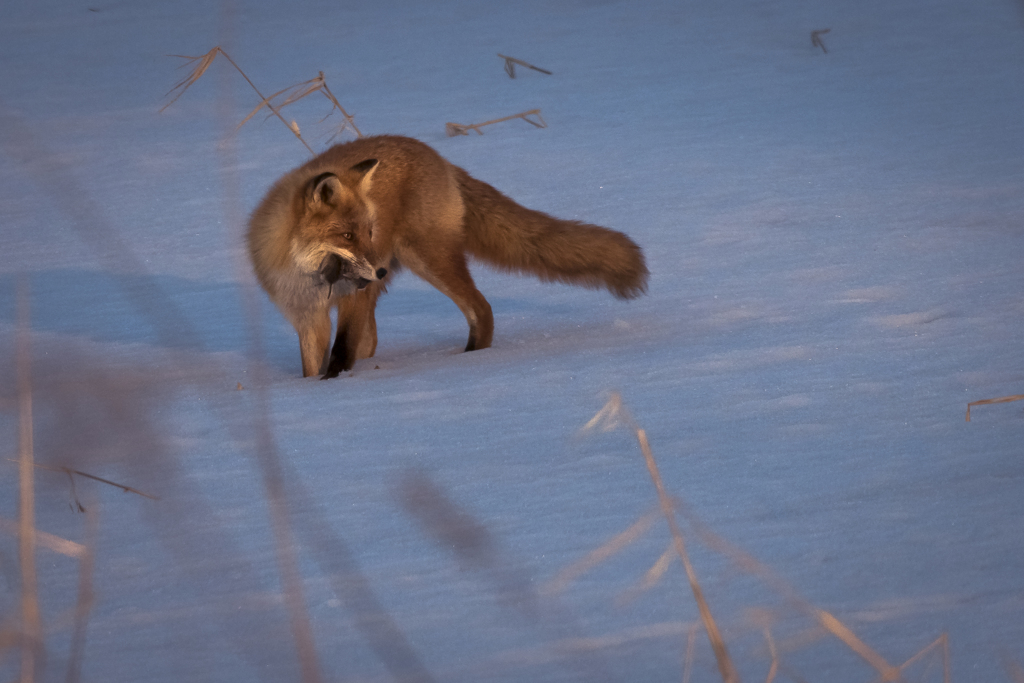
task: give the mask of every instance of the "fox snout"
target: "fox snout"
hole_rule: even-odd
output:
[[[365,278],[360,277],[355,280],[356,286],[358,290],[361,290],[371,283],[372,281]],[[387,273],[387,270],[384,268],[378,268],[375,273],[377,280],[383,280]]]
[[[340,279],[347,279],[353,281],[357,289],[363,289],[372,281],[354,272],[353,266],[336,253],[329,253],[322,261],[318,271],[325,283],[332,287]],[[382,280],[387,274],[387,269],[378,267],[374,273],[376,280]]]

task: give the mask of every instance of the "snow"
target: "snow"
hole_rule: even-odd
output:
[[[1008,681],[1024,659],[1024,461],[1021,457],[1022,402],[979,406],[964,420],[969,401],[1024,393],[1021,344],[1024,213],[1024,9],[1009,0],[716,2],[378,2],[372,4],[239,2],[70,3],[50,1],[6,6],[0,34],[0,211],[0,348],[4,391],[0,427],[12,459],[18,442],[17,344],[19,285],[30,308],[36,461],[85,471],[159,497],[156,501],[77,476],[74,491],[96,520],[94,591],[80,674],[85,681],[296,680],[300,677],[266,484],[279,457],[306,610],[326,680],[352,680],[620,680],[721,679],[678,558],[650,590],[631,592],[671,543],[665,521],[552,595],[554,577],[658,507],[655,490],[630,429],[579,431],[616,392],[648,438],[666,487],[715,534],[762,563],[788,590],[711,548],[681,515],[693,567],[743,680],[762,680],[771,666],[765,626],[779,649],[780,678],[863,682],[879,673],[835,637],[815,634],[807,603],[831,613],[894,667],[948,632],[952,681]],[[168,92],[188,71],[174,55],[200,55],[220,44],[266,95],[319,73],[364,133],[414,136],[526,206],[623,230],[644,248],[652,274],[648,295],[633,302],[474,268],[477,284],[496,311],[494,347],[464,355],[466,322],[449,299],[408,273],[401,276],[378,306],[378,355],[334,381],[301,380],[296,334],[255,285],[243,250],[244,219],[273,181],[309,155],[281,122],[259,116],[233,131],[260,99],[223,58],[164,112]],[[40,547],[38,573],[46,646],[45,681],[62,679],[69,664],[79,562]],[[87,544],[89,515],[73,512],[66,474],[36,470],[37,529]],[[21,597],[16,537],[2,528],[4,634],[14,632]],[[320,150],[341,118],[311,98],[285,111]],[[476,123],[540,107],[547,129],[512,120],[463,137],[446,138],[444,123]],[[0,517],[18,518],[18,465],[5,459]],[[933,650],[908,670],[909,680],[941,680],[941,656]],[[499,52],[551,70],[506,76]],[[6,644],[1,669],[13,679],[22,659]],[[810,31],[824,29],[827,53],[811,45]]]

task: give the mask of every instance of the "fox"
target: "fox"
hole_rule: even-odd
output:
[[[246,242],[257,281],[298,334],[303,376],[329,379],[351,370],[357,360],[373,357],[377,348],[376,303],[396,273],[405,267],[446,295],[458,306],[470,327],[465,352],[487,348],[492,344],[494,321],[491,306],[476,286],[466,260],[470,256],[506,272],[531,274],[543,281],[560,282],[593,289],[604,288],[620,299],[633,299],[646,292],[649,273],[641,247],[622,232],[573,220],[564,220],[524,207],[447,160],[427,144],[406,136],[380,135],[336,145],[278,179],[251,214]],[[331,309],[337,308],[337,326],[331,346]]]

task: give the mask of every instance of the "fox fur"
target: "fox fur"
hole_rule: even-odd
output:
[[[378,135],[335,146],[279,179],[252,214],[248,231],[248,246],[257,279],[299,335],[303,376],[321,374],[324,380],[351,369],[356,360],[374,356],[377,339],[374,311],[378,298],[397,269],[406,267],[452,299],[464,315],[470,328],[466,351],[489,347],[492,341],[493,317],[490,305],[476,287],[467,266],[467,253],[502,270],[532,274],[544,281],[556,281],[592,288],[607,288],[614,296],[628,300],[645,292],[649,273],[641,250],[626,234],[577,221],[563,220],[524,207],[444,159],[428,145],[407,137]],[[331,307],[338,307],[336,340],[331,348]]]

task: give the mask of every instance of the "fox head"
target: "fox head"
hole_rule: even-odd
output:
[[[298,219],[293,236],[291,248],[293,260],[301,270],[316,278],[329,294],[346,295],[386,276],[388,270],[378,266],[372,242],[374,222],[374,207],[367,197],[378,162],[375,158],[358,163],[343,173],[323,172],[308,181],[296,198]]]

